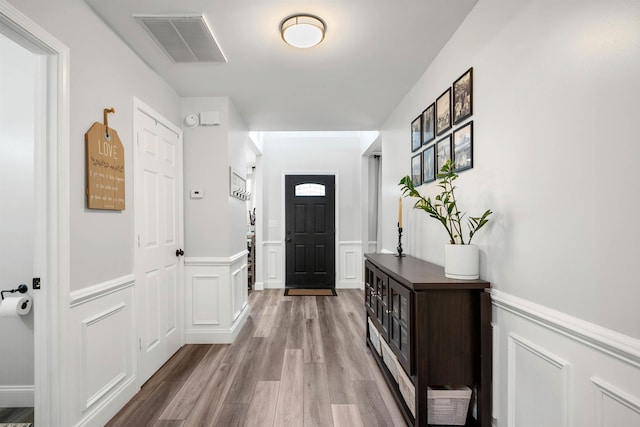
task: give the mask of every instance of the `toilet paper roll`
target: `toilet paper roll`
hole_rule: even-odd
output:
[[[6,297],[0,304],[0,317],[9,317],[22,316],[26,315],[30,312],[32,305],[32,298],[29,296],[12,296],[10,297]]]

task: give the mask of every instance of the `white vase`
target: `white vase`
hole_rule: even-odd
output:
[[[471,280],[479,278],[479,249],[477,245],[445,244],[445,275],[447,278]]]

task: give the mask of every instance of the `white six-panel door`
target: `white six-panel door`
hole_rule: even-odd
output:
[[[182,283],[183,257],[176,254],[182,249],[183,239],[181,191],[182,185],[182,144],[180,131],[169,123],[165,123],[146,108],[137,107],[135,111],[136,157],[135,187],[136,247],[136,308],[139,339],[138,384],[141,385],[169,359],[182,346]]]

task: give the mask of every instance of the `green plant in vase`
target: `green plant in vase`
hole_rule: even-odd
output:
[[[450,159],[442,167],[437,176],[439,180],[438,187],[442,190],[433,199],[424,197],[415,189],[414,184],[410,176],[406,176],[399,181],[403,197],[413,197],[418,199],[413,208],[423,210],[431,217],[441,223],[447,232],[450,244],[445,246],[445,273],[449,278],[474,279],[479,278],[479,258],[478,249],[471,242],[475,234],[489,222],[488,218],[493,212],[488,209],[480,217],[467,217],[468,233],[467,239],[463,232],[463,224],[466,214],[461,212],[458,207],[455,192],[456,187],[453,182],[458,178]],[[454,256],[468,258],[471,266],[464,266],[459,269],[457,265],[451,264],[460,264],[455,260],[451,260]],[[461,244],[471,248],[470,255],[459,255],[462,251],[454,249]]]
[[[450,160],[448,160],[442,167],[440,172],[436,177],[440,180],[438,185],[442,190],[432,201],[430,197],[424,198],[415,188],[413,182],[410,176],[405,176],[399,183],[403,196],[418,198],[413,208],[423,210],[431,217],[439,221],[447,231],[451,244],[470,244],[472,239],[476,232],[480,229],[489,221],[488,217],[492,214],[492,210],[486,210],[481,217],[468,217],[469,238],[466,241],[463,235],[462,224],[465,214],[460,212],[457,205],[457,200],[454,192],[456,188],[453,183],[458,177]]]

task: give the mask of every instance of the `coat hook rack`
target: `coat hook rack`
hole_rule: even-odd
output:
[[[103,123],[105,127],[105,129],[106,137],[109,138],[108,116],[109,113],[115,113],[115,109],[113,107],[109,109],[104,108],[106,109],[103,110]]]

